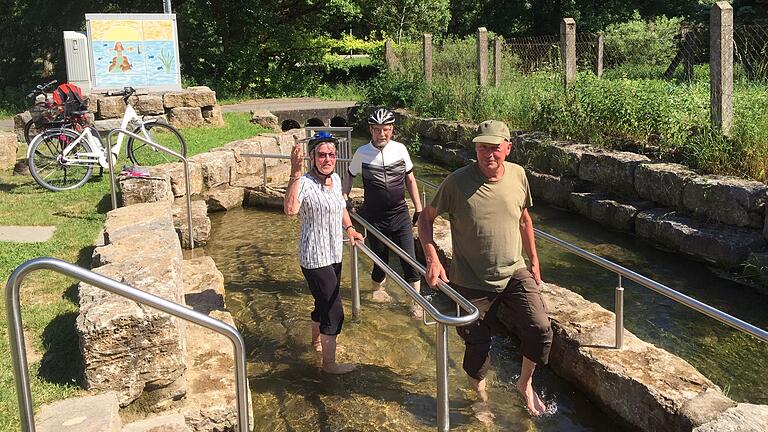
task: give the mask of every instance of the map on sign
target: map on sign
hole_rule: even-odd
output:
[[[178,42],[175,15],[171,14],[86,14],[86,19],[91,58],[91,75],[93,89],[100,90],[121,89],[126,86],[137,88],[155,90],[177,90],[181,88]]]

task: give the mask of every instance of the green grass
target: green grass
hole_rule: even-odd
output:
[[[23,244],[0,242],[0,279],[4,284],[13,269],[29,259],[44,256],[54,257],[89,268],[94,243],[103,225],[106,213],[110,208],[108,176],[94,178],[81,188],[58,193],[50,192],[38,186],[30,176],[12,176],[10,171],[1,171],[0,176],[0,225],[48,225],[57,227],[53,238],[43,243]],[[77,313],[75,281],[48,271],[41,271],[28,276],[21,290],[22,314],[26,337],[31,347],[37,352],[43,354],[43,360],[30,362],[32,390],[35,406],[78,394],[80,390],[77,384],[80,358],[74,324]],[[194,155],[236,140],[255,135],[265,130],[249,123],[248,113],[225,113],[224,117],[227,124],[225,128],[191,128],[182,130],[182,134],[189,145],[189,154]],[[19,430],[18,412],[6,324],[0,330],[0,431]],[[6,310],[2,308],[0,318],[3,323],[7,322]],[[122,154],[120,164],[126,163]]]
[[[546,72],[526,74],[505,73],[500,87],[478,88],[467,74],[437,79],[428,87],[417,74],[387,74],[371,82],[367,89],[366,100],[368,104],[410,108],[420,116],[445,118],[474,123],[492,118],[506,121],[512,129],[549,131],[561,139],[572,139],[602,147],[642,151],[653,158],[682,163],[706,173],[737,175],[764,181],[768,179],[768,97],[768,85],[740,80],[734,83],[734,120],[731,138],[726,138],[710,127],[708,81],[698,80],[692,83],[655,79],[618,77],[614,79],[597,79],[590,73],[581,73],[573,87],[567,93],[563,90],[560,75]]]

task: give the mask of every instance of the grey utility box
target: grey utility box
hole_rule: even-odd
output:
[[[63,33],[67,74],[68,82],[76,85],[82,88],[86,93],[90,93],[91,84],[88,41],[85,32],[65,31]]]

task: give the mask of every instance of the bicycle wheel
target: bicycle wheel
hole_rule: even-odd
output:
[[[98,161],[92,156],[79,156],[88,153],[93,154],[88,144],[84,142],[76,144],[66,156],[62,154],[63,150],[79,136],[73,131],[65,129],[45,131],[34,138],[30,146],[28,163],[30,172],[32,176],[38,184],[51,191],[62,191],[74,189],[80,187],[91,178],[93,167]]]
[[[25,125],[23,131],[25,142],[30,145],[32,139],[40,132],[36,128],[33,120],[29,120]]]
[[[176,162],[180,160],[172,155],[157,149],[142,141],[129,138],[127,142],[127,155],[134,165],[149,166],[172,162]],[[180,133],[173,127],[164,123],[154,122],[144,124],[149,137],[152,141],[178,153],[186,157],[186,144]],[[140,125],[134,132],[136,135],[143,136]]]

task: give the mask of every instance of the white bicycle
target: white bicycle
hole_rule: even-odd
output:
[[[100,135],[96,129],[90,126],[78,132],[70,128],[57,128],[44,131],[34,137],[29,146],[27,155],[30,172],[38,184],[51,191],[61,191],[75,189],[86,183],[91,176],[95,167],[110,169],[107,154]],[[161,145],[186,157],[186,144],[180,133],[173,127],[156,119],[144,120],[127,101],[136,91],[131,87],[126,87],[123,91],[112,95],[122,95],[126,108],[119,129],[126,130],[132,122],[138,122],[138,126],[133,129],[133,133],[151,142]],[[133,164],[146,166],[175,161],[175,158],[142,141],[128,137],[126,148],[127,155]],[[87,108],[78,101],[73,107],[69,100],[65,105],[65,110],[72,114],[86,115]],[[125,134],[118,133],[117,143],[111,148],[113,165],[117,160]]]

